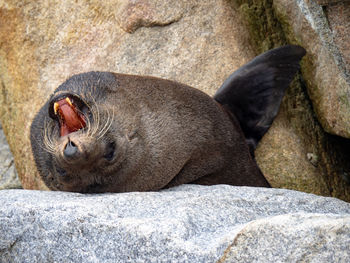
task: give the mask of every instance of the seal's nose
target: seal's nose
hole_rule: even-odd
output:
[[[66,145],[64,151],[64,156],[67,158],[72,158],[77,155],[78,149],[76,145],[75,145],[73,141],[69,140]]]

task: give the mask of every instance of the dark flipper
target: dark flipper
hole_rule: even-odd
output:
[[[216,93],[213,98],[226,108],[232,112],[239,122],[251,151],[253,151],[261,138],[267,132],[278,112],[284,93],[300,67],[299,62],[306,52],[302,47],[293,45],[288,45],[268,51],[260,55],[230,75]]]

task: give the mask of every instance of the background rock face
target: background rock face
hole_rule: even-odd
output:
[[[158,76],[185,83],[213,94],[229,74],[254,56],[249,46],[239,14],[233,12],[226,2],[208,1],[201,3],[197,1],[180,1],[176,4],[172,1],[91,1],[87,2],[73,1],[16,1],[6,0],[0,5],[1,29],[0,33],[1,101],[0,115],[3,122],[4,130],[13,151],[18,171],[25,188],[44,188],[43,184],[36,174],[30,150],[29,135],[30,123],[36,112],[55,88],[71,75],[82,72],[95,70]]]
[[[333,36],[335,45],[338,47],[339,52],[342,57],[343,63],[345,64],[343,70],[345,71],[345,75],[347,75],[349,80],[350,74],[350,15],[350,1],[343,1],[336,4],[331,5],[327,6],[326,10],[326,14],[328,19],[330,28]]]
[[[307,80],[308,91],[318,118],[323,127],[327,132],[345,137],[350,139],[350,75],[349,70],[350,64],[346,65],[350,60],[346,61],[346,55],[343,51],[347,52],[343,45],[348,45],[349,36],[340,36],[345,30],[331,30],[329,26],[327,18],[321,6],[313,1],[300,1],[276,0],[273,4],[278,17],[284,21],[285,31],[290,30],[289,34],[306,48],[308,55],[303,67],[303,73]],[[346,25],[350,23],[350,17],[340,12],[342,8],[335,8],[338,10],[337,14],[340,18],[334,18],[334,5],[330,9],[331,25],[338,27],[340,22],[346,29]]]
[[[281,106],[281,110],[269,131],[263,138],[256,151],[256,159],[263,172],[273,187],[286,187],[319,194],[336,196],[346,200],[350,200],[350,166],[349,158],[350,140],[341,136],[347,137],[349,126],[348,118],[350,117],[348,104],[349,100],[349,61],[345,47],[349,42],[345,33],[350,19],[347,15],[348,4],[344,3],[331,4],[323,8],[314,1],[295,0],[291,1],[251,0],[231,1],[233,7],[241,12],[250,34],[253,45],[260,52],[288,43],[298,44],[306,48],[307,54],[302,62],[302,74],[291,85]],[[331,11],[337,7],[337,15]],[[333,136],[326,132],[330,132],[339,136]],[[329,122],[333,123],[330,128]]]
[[[4,134],[2,130],[2,127],[0,122],[0,189],[19,188],[21,188],[21,184],[17,175],[14,163],[13,157],[11,153]]]
[[[273,187],[285,187],[350,200],[350,146],[349,133],[350,114],[349,101],[349,64],[348,43],[349,3],[328,1],[323,8],[314,1],[294,0],[290,1],[278,0],[193,1],[123,0],[81,2],[77,1],[33,1],[5,0],[0,3],[0,117],[12,151],[23,187],[33,189],[46,189],[37,174],[31,153],[29,139],[29,127],[36,112],[56,87],[73,74],[93,70],[158,76],[182,82],[200,89],[212,95],[228,75],[256,55],[268,49],[288,43],[300,44],[306,48],[308,53],[302,64],[303,76],[299,75],[288,91],[279,115],[269,132],[265,135],[256,152],[257,162]],[[323,130],[337,135],[330,135]]]
[[[49,261],[90,262],[218,262],[295,262],[309,259],[318,262],[348,262],[350,258],[350,204],[336,199],[316,196],[299,192],[285,190],[227,186],[221,185],[211,187],[187,185],[157,192],[90,195],[62,192],[46,192],[19,190],[5,190],[0,193],[0,237],[0,259],[4,262],[45,262]]]

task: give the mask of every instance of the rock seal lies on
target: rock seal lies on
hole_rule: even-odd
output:
[[[31,138],[32,150],[38,170],[45,183],[50,189],[85,193],[98,192],[117,192],[157,190],[186,183],[191,183],[207,185],[222,184],[270,187],[268,183],[255,162],[253,154],[256,145],[269,128],[278,112],[280,104],[286,89],[300,67],[299,62],[305,54],[305,50],[300,46],[289,45],[271,50],[257,57],[230,75],[212,98],[199,90],[177,82],[153,77],[121,74],[106,72],[89,72],[72,76],[57,88],[54,93],[36,115],[31,126]]]

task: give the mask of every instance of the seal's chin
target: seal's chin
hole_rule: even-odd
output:
[[[87,121],[82,111],[84,107],[87,107],[83,101],[73,94],[60,94],[60,95],[52,99],[50,103],[49,112],[49,116],[55,120],[59,121],[60,131],[60,135],[61,137],[84,128],[86,127],[86,123]]]

